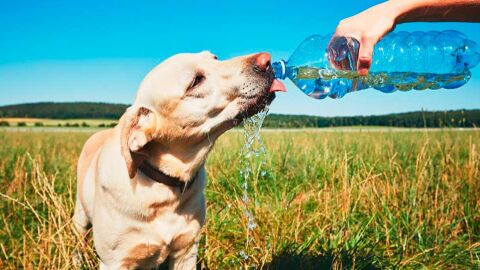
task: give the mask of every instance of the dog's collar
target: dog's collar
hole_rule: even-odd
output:
[[[144,161],[139,167],[138,169],[147,176],[153,180],[159,183],[172,187],[178,187],[182,191],[188,190],[192,185],[197,177],[198,173],[191,179],[187,182],[182,181],[177,177],[173,177],[166,174],[156,168],[146,161]]]

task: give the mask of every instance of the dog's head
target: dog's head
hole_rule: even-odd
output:
[[[178,54],[166,60],[151,71],[141,84],[134,103],[122,117],[121,128],[122,153],[127,161],[130,177],[135,175],[137,164],[145,159],[151,159],[161,167],[165,160],[176,160],[177,165],[161,168],[172,176],[187,177],[188,171],[203,161],[216,138],[227,130],[239,124],[243,118],[249,117],[261,110],[274,99],[276,90],[284,90],[283,86],[275,80],[270,63],[270,55],[263,53],[239,57],[224,61],[220,61],[208,51],[195,54]],[[181,169],[174,169],[170,167],[184,167]]]

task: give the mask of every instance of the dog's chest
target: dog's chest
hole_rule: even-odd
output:
[[[139,219],[133,219],[126,230],[130,232],[124,235],[124,243],[129,243],[128,247],[124,247],[125,256],[122,260],[122,265],[128,265],[132,268],[147,268],[155,266],[161,263],[170,255],[178,251],[185,250],[193,245],[203,223],[205,212],[203,194],[196,194],[185,201],[175,200],[171,203],[161,200],[149,200],[144,202],[147,207],[143,210],[143,218]]]
[[[204,182],[203,177],[194,183],[189,190],[183,193],[171,188],[144,178],[141,174],[137,176],[134,187],[128,178],[118,178],[110,177],[107,172],[104,176],[100,173],[98,178],[99,182],[96,195],[96,206],[94,226],[95,243],[101,257],[115,265],[121,265],[129,269],[149,269],[161,263],[169,256],[192,246],[203,224],[205,216],[205,200],[203,192]],[[124,181],[120,183],[119,179]]]
[[[134,268],[146,268],[155,266],[161,263],[171,254],[189,247],[195,242],[195,238],[200,229],[200,224],[194,220],[188,220],[174,213],[164,213],[159,219],[148,223],[144,223],[137,227],[138,231],[129,235],[126,242],[131,243],[125,256],[122,261],[122,265]]]

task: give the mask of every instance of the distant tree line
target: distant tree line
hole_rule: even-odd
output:
[[[305,128],[349,126],[380,126],[403,127],[480,127],[480,110],[455,110],[453,111],[421,111],[383,115],[361,116],[333,117],[326,117],[303,115],[292,115],[270,114],[266,119],[264,123],[264,127],[277,128]],[[0,107],[0,118],[13,117],[45,118],[56,119],[119,119],[129,105],[123,104],[97,103],[84,102],[62,103],[44,102],[42,103],[20,104]],[[0,125],[6,125],[6,123],[0,123]]]
[[[378,126],[401,127],[414,127],[418,128],[425,127],[480,127],[480,110],[455,110],[453,111],[435,111],[437,112],[421,111],[383,115],[361,116],[333,117],[327,117],[300,115],[287,115],[271,114],[265,120],[263,127],[282,128],[327,127],[350,126]]]
[[[16,117],[27,118],[39,118],[62,119],[118,119],[125,111],[128,105],[124,104],[97,103],[85,102],[62,103],[43,102],[41,103],[36,103],[12,105],[4,106],[0,107],[0,118]]]

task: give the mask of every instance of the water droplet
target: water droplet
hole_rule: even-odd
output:
[[[238,254],[240,258],[244,259],[242,260],[247,260],[249,256],[248,256],[244,250],[241,250]]]

